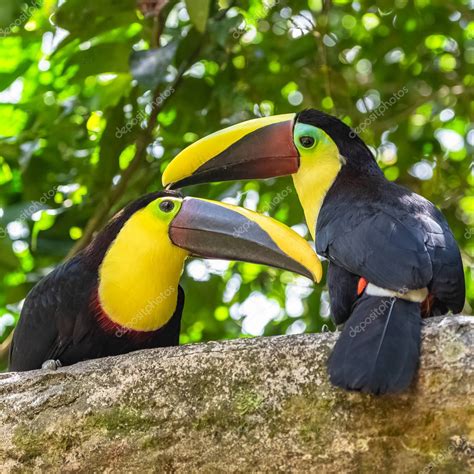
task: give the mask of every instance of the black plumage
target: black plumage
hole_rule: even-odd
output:
[[[363,276],[376,285],[394,290],[429,287],[434,295],[454,311],[460,311],[464,303],[464,286],[462,266],[459,250],[452,234],[443,216],[430,202],[420,196],[386,180],[382,175],[377,177],[353,176],[344,167],[326,196],[317,223],[317,251],[348,271]]]
[[[331,314],[334,321],[337,325],[343,324],[350,316],[352,308],[357,296],[357,290],[360,277],[333,263],[329,263],[327,277],[328,286],[331,290],[330,297]]]
[[[59,266],[36,285],[26,298],[18,325],[15,330],[10,353],[10,370],[19,371],[38,369],[47,360],[60,360],[64,366],[88,359],[126,353],[140,349],[178,345],[181,318],[184,302],[184,292],[178,287],[178,298],[176,310],[166,325],[156,331],[144,333],[123,329],[106,320],[97,300],[98,278],[99,267],[109,247],[127,220],[137,211],[156,199],[169,193],[157,192],[145,196],[135,201],[118,213],[96,237],[90,245],[70,260]]]
[[[328,362],[330,380],[333,384],[352,390],[358,390],[377,394],[400,391],[408,386],[412,380],[418,367],[421,337],[421,325],[420,304],[400,299],[363,295],[355,303],[349,320],[346,324],[333,350]]]
[[[356,325],[367,317],[379,298],[358,295],[356,281],[361,277],[379,287],[404,293],[410,290],[428,288],[429,296],[422,306],[395,297],[390,319],[387,313],[368,326],[364,333],[353,338],[348,337],[349,328],[344,330],[329,364],[331,378],[335,384],[345,388],[383,393],[402,390],[408,386],[418,363],[420,338],[419,323],[421,311],[427,316],[461,311],[464,304],[465,294],[464,276],[460,252],[445,218],[433,204],[421,196],[387,180],[365,143],[340,120],[315,110],[308,110],[299,114],[296,121],[307,123],[324,130],[336,144],[345,162],[325,197],[316,223],[316,251],[331,260],[328,279],[332,310],[337,324],[346,321],[346,328]],[[399,365],[387,362],[392,357],[398,357]],[[372,364],[375,353],[379,360],[373,369]]]

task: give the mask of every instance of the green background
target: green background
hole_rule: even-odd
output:
[[[225,126],[258,116],[299,111],[306,107],[319,108],[340,117],[354,127],[366,124],[361,133],[388,177],[426,196],[444,211],[461,249],[466,272],[467,294],[465,313],[472,313],[474,301],[474,174],[472,154],[474,147],[474,18],[471,1],[428,0],[377,2],[275,0],[216,4],[205,0],[181,2],[118,0],[78,0],[31,2],[2,0],[0,7],[0,280],[0,342],[7,338],[17,320],[22,301],[33,285],[71,252],[83,245],[119,207],[148,191],[160,189],[161,175],[170,159],[189,143]],[[267,335],[332,330],[324,281],[318,286],[289,273],[250,264],[190,260],[181,279],[186,295],[182,334],[183,343],[263,334]],[[236,203],[268,213],[309,237],[290,177],[273,180],[193,186],[185,190],[188,194]],[[135,121],[129,132],[117,135],[117,130]],[[380,103],[390,103],[382,115]],[[286,198],[274,199],[285,190]]]

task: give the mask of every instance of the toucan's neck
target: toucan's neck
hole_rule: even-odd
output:
[[[187,252],[172,245],[166,232],[161,239],[157,238],[162,232],[157,222],[148,214],[138,212],[126,223],[107,252],[99,269],[99,302],[109,319],[123,328],[139,331],[154,331],[165,325],[173,315],[176,308],[178,293],[178,284]]]
[[[321,153],[316,157],[309,156],[300,158],[300,167],[297,173],[292,176],[297,193],[305,214],[306,222],[312,237],[316,239],[316,225],[318,216],[325,197],[328,191],[337,177],[342,165],[341,159],[338,152],[333,150],[329,150],[325,153]]]

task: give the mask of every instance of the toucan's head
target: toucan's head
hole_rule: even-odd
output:
[[[296,114],[279,115],[251,120],[224,129],[199,140],[185,149],[169,164],[163,175],[163,185],[173,188],[205,182],[245,179],[260,179],[286,175],[294,175],[306,173],[319,164],[323,158],[328,165],[333,160],[334,168],[346,165],[358,168],[362,171],[375,165],[375,160],[364,142],[345,124],[337,118],[313,109],[309,109]]]
[[[163,324],[163,320],[171,317],[176,306],[177,285],[187,256],[245,261],[264,264],[292,271],[317,281],[321,280],[322,270],[320,262],[309,244],[292,230],[273,219],[239,207],[207,200],[185,197],[173,192],[159,192],[142,197],[121,211],[96,238],[85,252],[88,257],[99,259],[99,299],[105,311],[114,322],[131,329],[146,331],[155,329]],[[141,313],[140,309],[160,299],[161,318],[137,317]],[[166,293],[171,291],[172,297],[160,298]]]

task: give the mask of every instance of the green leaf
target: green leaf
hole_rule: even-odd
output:
[[[8,28],[12,28],[12,24],[14,26],[16,20],[22,15],[28,15],[28,10],[26,8],[25,1],[21,0],[3,0],[0,4],[0,27],[3,29]]]
[[[91,104],[91,108],[94,110],[104,110],[115,106],[121,101],[122,97],[126,96],[130,93],[132,77],[129,73],[126,74],[120,73],[113,79],[106,83],[98,83],[96,86],[96,94],[92,97]]]
[[[163,47],[159,48],[142,51],[134,51],[131,56],[130,63],[130,69],[134,79],[141,85],[150,89],[155,89],[161,83],[165,82],[165,78],[168,66],[172,63],[177,51],[178,43],[172,42]]]
[[[26,60],[21,62],[18,66],[13,72],[9,73],[0,73],[0,91],[1,91],[9,87],[16,79],[24,74],[29,68],[32,64],[30,60]]]
[[[209,15],[210,4],[210,0],[186,0],[186,7],[192,23],[199,32],[204,33],[206,29],[207,22]]]
[[[46,230],[50,229],[54,224],[56,220],[56,215],[48,212],[47,211],[43,211],[39,220],[34,224],[32,234],[32,240],[31,245],[33,250],[35,250],[37,246],[37,241],[39,233]]]
[[[209,33],[216,41],[221,47],[225,47],[228,42],[234,42],[243,34],[238,28],[239,24],[242,22],[243,18],[241,14],[237,15],[237,16],[229,18],[225,18],[219,21],[214,21],[210,22],[208,27]]]
[[[105,32],[123,26],[127,26],[137,21],[136,8],[136,0],[68,0],[59,8],[53,17],[55,24],[60,27],[69,31],[70,35],[61,44],[62,47],[78,37],[83,42]]]
[[[19,262],[12,249],[11,241],[5,234],[5,229],[1,228],[0,231],[0,274],[4,274],[5,272],[15,270],[18,266]]]
[[[121,100],[117,106],[109,109],[106,115],[107,124],[102,136],[100,144],[100,149],[99,162],[94,174],[94,186],[99,192],[108,189],[111,184],[113,176],[119,171],[119,158],[122,152],[135,137],[134,133],[129,133],[126,129],[122,132],[122,127],[124,127],[126,120],[123,112],[125,101]],[[134,125],[139,128],[139,123]],[[131,128],[130,132],[134,132]]]
[[[104,73],[124,73],[128,72],[128,59],[130,48],[128,44],[115,43],[100,44],[87,50],[76,53],[71,56],[65,67],[80,66],[74,75],[76,79],[82,79],[88,76],[96,75]]]
[[[176,52],[175,59],[175,64],[177,68],[178,68],[189,59],[190,55],[198,49],[202,39],[203,35],[193,28],[191,28],[188,32],[186,36],[179,41],[179,45]]]

